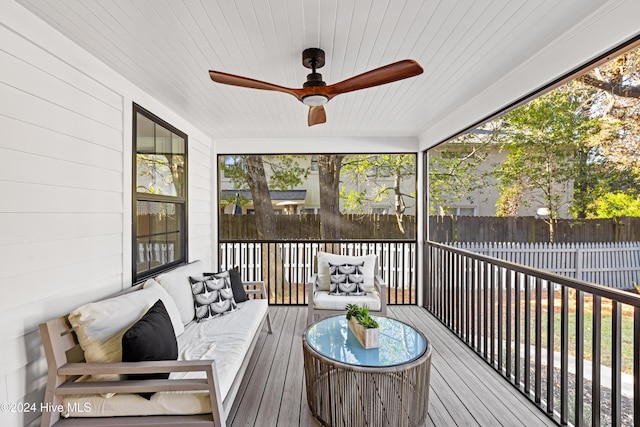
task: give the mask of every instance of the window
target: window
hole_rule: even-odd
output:
[[[135,170],[133,186],[133,276],[135,282],[178,264],[186,262],[187,256],[187,204],[187,163],[186,159],[187,135],[168,124],[134,103],[133,114],[133,147]]]

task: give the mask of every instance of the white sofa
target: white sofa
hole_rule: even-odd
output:
[[[194,321],[194,306],[189,277],[203,276],[203,262],[197,261],[161,275],[138,289],[80,307],[63,317],[40,325],[49,371],[43,406],[42,426],[84,425],[117,426],[129,425],[224,426],[256,343],[265,323],[272,332],[263,282],[253,282],[245,284],[247,294],[258,294],[263,297],[238,303],[238,310],[201,322]],[[158,300],[162,301],[176,337],[178,355],[177,360],[122,362],[122,337]],[[126,375],[169,373],[169,379],[129,379]],[[154,392],[150,399],[139,396],[143,392]]]

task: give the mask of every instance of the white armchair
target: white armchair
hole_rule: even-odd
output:
[[[345,313],[347,304],[355,304],[367,306],[372,314],[385,316],[387,312],[386,295],[386,284],[379,274],[378,259],[376,255],[354,256],[349,256],[318,252],[313,264],[316,270],[310,279],[308,286],[308,315],[307,324],[311,324],[316,318]]]

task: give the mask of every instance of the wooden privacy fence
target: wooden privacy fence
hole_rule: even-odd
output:
[[[542,219],[534,217],[483,217],[461,216],[430,216],[429,221],[429,240],[439,242],[550,242],[549,225]],[[640,217],[623,217],[604,219],[558,219],[555,225],[554,242],[613,242],[640,241]]]
[[[400,232],[395,215],[367,214],[346,214],[341,216],[341,224],[340,235],[342,239],[361,240],[385,240],[414,239],[416,227],[415,217],[405,215],[403,219],[405,230],[404,235]],[[276,215],[276,235],[279,240],[321,240],[320,214],[303,214],[301,215]],[[220,240],[254,240],[258,238],[255,221],[255,215],[221,215],[219,222]]]
[[[559,274],[583,281],[607,286],[619,289],[632,289],[634,282],[640,284],[640,242],[604,243],[538,243],[460,242],[450,244],[451,246],[507,261]]]

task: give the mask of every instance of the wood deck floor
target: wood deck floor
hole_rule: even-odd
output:
[[[426,426],[537,426],[556,425],[552,421],[480,359],[425,310],[415,306],[390,306],[388,315],[405,322],[422,331],[431,342],[433,348],[429,403],[429,416]],[[306,326],[306,307],[282,306],[270,308],[273,327],[273,335],[262,333],[228,421],[231,427],[248,426],[270,427],[307,426],[319,425],[308,410],[304,386],[302,344],[302,335]]]

